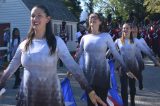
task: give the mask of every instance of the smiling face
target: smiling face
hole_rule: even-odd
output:
[[[36,7],[34,7],[31,11],[31,24],[33,29],[37,31],[40,31],[45,29],[46,28],[46,24],[49,22],[50,18],[51,17],[47,16],[43,9]]]
[[[122,31],[125,38],[129,38],[131,32],[131,28],[129,24],[124,24],[122,28]]]
[[[89,26],[93,27],[96,26],[100,26],[101,24],[101,22],[98,15],[94,13],[90,15],[89,18]]]

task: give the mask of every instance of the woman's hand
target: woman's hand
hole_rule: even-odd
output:
[[[2,96],[6,91],[7,90],[3,87],[5,86],[3,82],[2,84],[0,80],[0,96]]]
[[[97,105],[100,104],[103,106],[107,106],[107,104],[101,100],[101,98],[96,95],[95,91],[91,91],[89,94],[89,97],[92,102],[95,106],[99,106]]]
[[[71,78],[72,77],[72,73],[68,71],[66,74],[68,78]]]
[[[6,89],[5,88],[1,88],[0,91],[0,96],[2,96],[6,91]]]
[[[130,71],[126,73],[128,77],[133,78],[131,79],[135,78],[133,79],[138,80],[136,76],[132,73]]]

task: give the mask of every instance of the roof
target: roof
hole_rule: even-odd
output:
[[[68,9],[65,5],[62,0],[22,0],[26,6],[27,6],[29,10],[31,10],[33,6],[40,4],[43,4],[45,6],[49,9],[50,14],[54,20],[59,20],[68,21],[77,22],[78,20]]]

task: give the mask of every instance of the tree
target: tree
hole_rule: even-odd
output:
[[[150,13],[160,13],[160,0],[144,0],[144,6],[146,7],[146,11]]]
[[[128,16],[129,18],[129,14],[133,12],[134,14],[138,19],[138,20],[142,20],[145,16],[146,15],[145,8],[143,5],[143,2],[145,1],[141,0],[110,0],[111,4],[116,6],[117,7],[116,10],[116,15],[122,15],[126,20]]]
[[[88,13],[97,12],[101,13],[105,16],[106,16],[111,13],[113,17],[123,17],[124,20],[128,19],[129,15],[129,14],[133,12],[136,18],[141,21],[142,20],[143,20],[146,15],[145,7],[146,8],[143,4],[144,2],[144,0],[72,0],[74,1],[78,1],[82,3],[80,4],[79,4],[83,10],[87,10]],[[155,0],[158,1],[160,0]]]
[[[68,7],[68,11],[69,10],[78,18],[79,18],[81,11],[80,2],[77,0],[63,0],[64,4]]]
[[[89,13],[93,13],[94,11],[95,0],[77,0],[82,3],[80,4],[82,9],[88,12]]]
[[[90,2],[86,2],[86,4],[89,10],[89,13],[93,13],[94,9],[93,10],[94,5],[94,1],[92,0],[88,1]]]
[[[147,14],[150,19],[153,20],[159,20],[160,18],[160,1],[158,0],[144,0],[144,5],[146,8],[146,10],[148,14]]]
[[[92,6],[94,9],[95,10],[99,12],[104,14],[106,16],[111,13],[114,15],[112,16],[118,17],[122,17],[126,19],[128,18],[128,14],[132,12],[136,13],[138,18],[141,18],[145,16],[145,10],[144,12],[145,8],[143,6],[143,0],[92,0],[93,5]],[[142,14],[139,14],[140,13]]]

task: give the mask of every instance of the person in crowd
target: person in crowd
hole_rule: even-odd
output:
[[[114,41],[120,37],[120,34],[121,30],[118,24],[118,22],[116,22],[114,27],[113,28],[111,34],[112,32],[112,37],[113,41]]]
[[[160,25],[159,23],[157,31],[158,39],[158,52],[159,62],[160,60]]]
[[[144,36],[144,38],[148,46],[151,48],[150,40],[149,31],[149,27],[147,26],[143,26],[142,32]]]
[[[86,26],[84,25],[86,22],[87,21],[83,21],[79,23],[78,28],[79,26],[79,30],[80,31],[76,32],[75,36],[76,34],[76,39],[77,47],[76,52],[74,56],[74,58],[77,54],[79,50],[79,48],[80,42],[82,37],[88,33],[87,29],[86,31]],[[81,68],[83,67],[83,60],[84,58],[82,54],[81,56],[78,63]]]
[[[123,72],[129,74],[127,75],[133,78],[134,77],[132,73],[128,72],[125,72],[126,67],[122,58],[119,54],[114,45],[114,43],[112,38],[109,33],[105,33],[105,30],[103,24],[103,19],[101,15],[97,13],[94,13],[90,14],[88,19],[89,21],[88,34],[82,37],[80,44],[80,48],[78,54],[77,52],[76,60],[77,62],[83,53],[84,57],[83,66],[82,68],[85,75],[89,83],[95,91],[98,96],[107,104],[106,101],[108,91],[110,87],[110,79],[109,68],[106,62],[106,53],[108,47],[115,58],[115,59],[119,61],[119,62],[123,67]],[[87,101],[88,105],[89,106],[94,106],[94,104],[90,101],[89,97]],[[100,106],[102,105],[97,105]]]
[[[152,43],[153,41],[152,45],[152,49],[155,55],[155,56],[159,56],[160,54],[159,55],[158,42],[158,25],[155,24],[153,25],[155,30],[154,31],[153,35],[152,36]]]
[[[150,24],[148,27],[149,28],[148,31],[148,35],[149,43],[149,47],[153,49],[153,38],[155,30],[154,26]]]
[[[75,34],[76,36],[77,48],[78,48],[82,37],[87,34],[87,32],[85,26],[80,22],[78,26],[79,27],[79,31],[75,33],[77,34]]]
[[[27,38],[21,43],[20,44],[16,52],[9,65],[4,71],[1,78],[0,79],[0,88],[1,88],[5,85],[6,81],[18,68],[21,64],[24,68],[24,72],[23,74],[22,81],[18,95],[17,102],[17,106],[64,106],[64,102],[61,94],[60,83],[57,72],[57,63],[59,57],[80,84],[82,88],[86,90],[93,104],[97,106],[98,103],[102,105],[102,106],[106,106],[106,104],[102,101],[100,97],[97,96],[95,92],[89,84],[84,76],[83,72],[81,70],[70,54],[63,40],[59,37],[54,35],[52,31],[52,27],[51,18],[49,14],[48,10],[45,6],[41,5],[37,5],[32,8],[31,13],[31,24]]]
[[[61,38],[66,44],[68,40],[68,38],[67,34],[65,30],[61,30],[60,35]]]
[[[18,47],[20,43],[20,32],[18,28],[14,28],[12,34],[11,48],[11,60],[13,58]],[[15,73],[15,82],[13,87],[14,89],[18,88],[21,82],[20,73],[20,68],[18,68]]]
[[[62,25],[60,33],[60,36],[62,40],[63,40],[66,44],[69,39],[69,36],[67,35],[66,28],[66,22],[64,21],[63,20]]]

